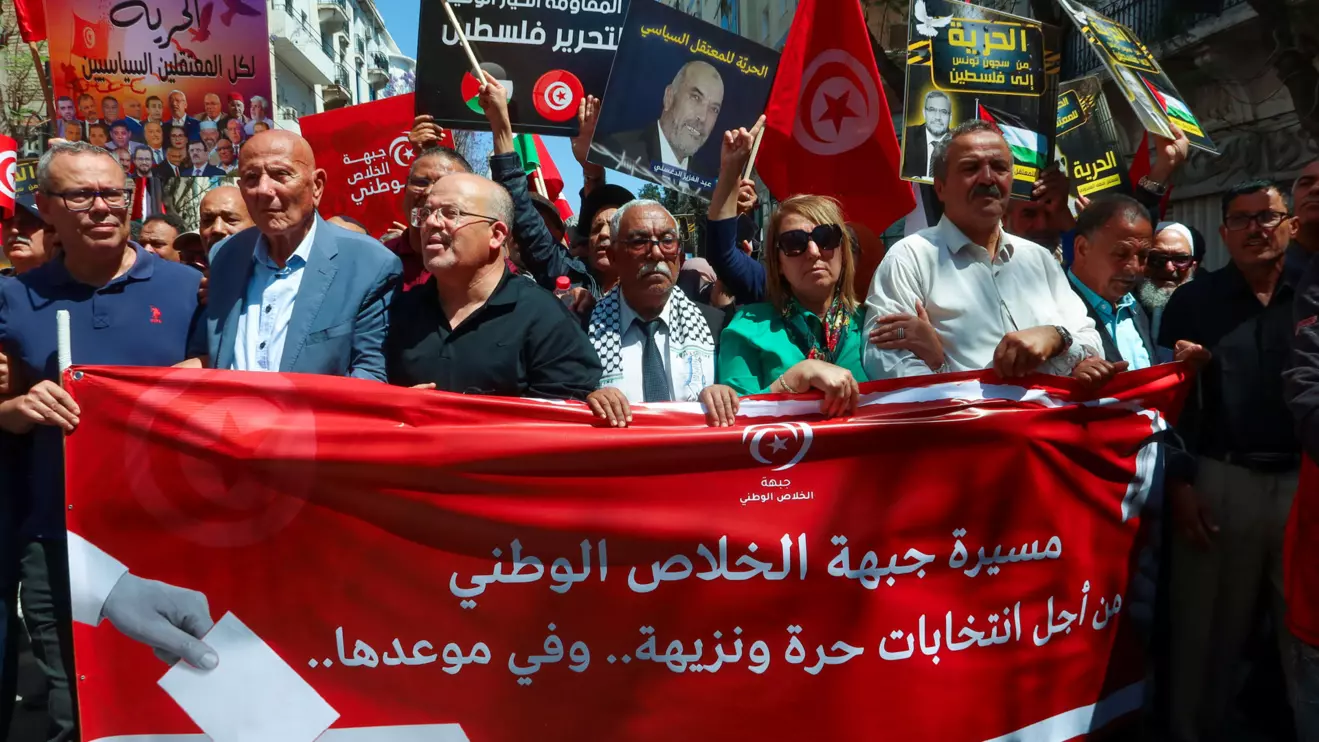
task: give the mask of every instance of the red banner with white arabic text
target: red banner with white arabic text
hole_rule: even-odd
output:
[[[856,417],[826,422],[809,398],[744,399],[737,428],[707,429],[697,404],[637,406],[629,430],[602,428],[581,404],[451,395],[328,377],[166,369],[74,368],[65,381],[84,413],[67,444],[68,520],[75,606],[94,605],[107,620],[74,626],[84,740],[117,738],[321,741],[730,740],[1062,740],[1117,727],[1143,703],[1144,664],[1131,587],[1142,538],[1141,510],[1158,472],[1158,436],[1180,405],[1185,371],[1171,364],[1119,376],[1096,402],[1074,399],[1070,380],[1036,377],[1021,387],[971,373],[868,384]],[[212,670],[164,664],[151,651],[153,627],[139,618],[163,605],[167,620],[200,635],[219,660]]]
[[[327,172],[327,184],[317,208],[322,217],[347,216],[361,222],[372,236],[378,237],[392,228],[395,222],[406,224],[407,218],[402,211],[403,195],[414,153],[408,137],[413,124],[414,95],[409,93],[302,117],[299,122],[302,134],[312,146],[317,165]],[[447,129],[440,144],[449,147],[454,145]]]

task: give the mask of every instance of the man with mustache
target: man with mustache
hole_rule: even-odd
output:
[[[1082,300],[1100,335],[1106,361],[1135,370],[1153,365],[1156,354],[1148,317],[1130,291],[1142,277],[1153,240],[1153,231],[1146,208],[1133,198],[1118,193],[1095,198],[1077,219],[1073,263],[1067,274],[1072,288]]]
[[[903,139],[903,174],[914,177],[929,177],[933,150],[936,144],[948,137],[952,106],[951,98],[947,93],[937,90],[931,90],[925,94],[923,109],[924,113],[924,124],[906,127]]]
[[[401,262],[377,241],[328,224],[315,212],[326,185],[326,171],[317,167],[310,143],[294,132],[279,130],[257,134],[242,148],[237,175],[241,196],[255,225],[218,245],[211,253],[205,320],[193,337],[194,360],[188,365],[247,371],[310,373],[385,381],[384,343],[388,308],[396,292]]]
[[[1221,235],[1232,262],[1177,288],[1165,310],[1158,344],[1166,348],[1190,343],[1201,346],[1213,356],[1198,375],[1176,427],[1197,463],[1193,469],[1169,475],[1166,490],[1173,523],[1170,588],[1171,683],[1169,696],[1173,738],[1184,741],[1218,739],[1245,673],[1247,645],[1256,632],[1267,604],[1286,658],[1282,562],[1284,527],[1297,485],[1302,450],[1285,399],[1283,373],[1291,364],[1294,288],[1284,274],[1284,254],[1295,230],[1281,190],[1269,181],[1254,181],[1235,186],[1223,195]]]
[[[705,61],[693,61],[685,64],[664,91],[661,114],[655,126],[616,134],[609,138],[605,146],[616,157],[620,158],[620,168],[642,178],[655,179],[654,166],[662,164],[683,170],[717,173],[717,163],[693,162],[693,157],[702,147],[715,129],[724,96],[724,83],[717,69]]]
[[[25,516],[19,530],[21,597],[25,622],[46,681],[48,726],[50,740],[78,740],[76,689],[69,630],[78,608],[70,601],[69,574],[86,566],[79,561],[71,565],[65,527],[63,433],[75,430],[81,412],[76,402],[60,387],[55,327],[57,311],[69,311],[74,363],[87,365],[169,366],[186,358],[188,334],[196,319],[199,272],[158,258],[128,239],[132,190],[119,163],[104,150],[85,143],[54,143],[38,162],[37,209],[61,237],[61,256],[15,279],[0,281],[0,349],[16,364],[27,383],[0,401],[0,429],[27,438],[24,484],[15,495]]]
[[[389,382],[395,384],[468,394],[582,400],[598,385],[601,364],[581,331],[579,321],[549,292],[509,272],[503,256],[514,217],[512,199],[503,187],[481,176],[458,172],[443,176],[431,186],[410,216],[411,225],[420,231],[422,259],[430,276],[426,283],[400,296],[392,308],[386,351]]]
[[[914,314],[921,303],[941,340],[946,364],[935,372],[911,350],[866,347],[865,368],[871,380],[991,368],[1005,379],[1037,372],[1076,377],[1098,387],[1120,369],[1104,359],[1101,339],[1080,298],[1072,290],[1051,250],[1005,231],[1001,224],[1007,212],[1013,174],[1012,154],[1002,135],[988,122],[973,120],[961,124],[935,148],[932,169],[935,193],[945,206],[940,224],[904,238],[888,252],[874,276],[867,302],[866,335],[887,315]]]
[[[587,332],[603,366],[602,386],[586,399],[593,412],[614,427],[626,427],[631,418],[630,402],[702,401],[710,405],[709,394],[737,397],[730,387],[715,384],[715,361],[724,312],[692,301],[676,285],[682,254],[677,222],[664,206],[652,200],[637,199],[621,206],[610,219],[609,259],[619,283],[598,302],[591,314]]]

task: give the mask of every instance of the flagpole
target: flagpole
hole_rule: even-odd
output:
[[[764,131],[764,126],[761,126],[756,132],[751,151],[749,157],[742,174],[742,179],[746,179],[750,178],[758,153]]]
[[[533,173],[533,180],[537,192],[543,197],[548,198],[547,190],[542,173],[542,169],[538,166]]]
[[[37,76],[43,92],[43,99],[47,107],[47,121],[53,120],[56,114],[51,86],[46,73],[44,65],[41,60],[37,42],[29,42],[29,47]],[[52,136],[58,136],[60,132],[52,130]]]
[[[472,68],[473,75],[479,83],[484,83],[484,79],[479,64],[460,24],[451,6],[447,0],[441,0],[444,9],[451,24],[455,30]]]

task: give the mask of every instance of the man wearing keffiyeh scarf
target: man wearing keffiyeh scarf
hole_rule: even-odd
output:
[[[587,332],[604,369],[600,388],[586,399],[594,414],[616,427],[625,427],[631,420],[630,402],[700,401],[706,407],[708,423],[715,426],[733,425],[737,409],[737,395],[730,387],[714,384],[718,337],[724,319],[721,311],[692,301],[675,286],[681,260],[681,247],[676,220],[659,202],[637,199],[621,207],[612,218],[609,258],[619,277],[619,284],[599,301],[591,315]]]

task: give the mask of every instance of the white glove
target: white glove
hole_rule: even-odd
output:
[[[126,572],[107,595],[101,614],[126,636],[151,647],[158,658],[171,665],[182,659],[195,668],[210,670],[218,666],[218,654],[200,639],[213,627],[206,596],[199,592],[152,580],[146,580]]]

